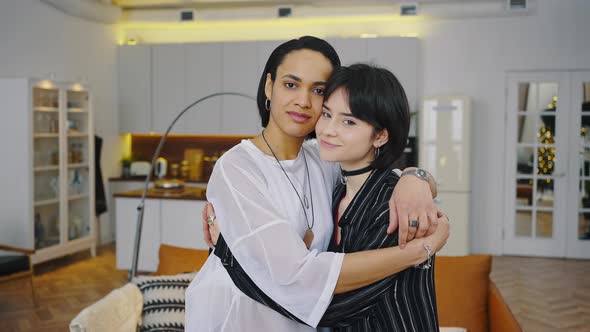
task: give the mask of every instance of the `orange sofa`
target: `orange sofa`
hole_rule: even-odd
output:
[[[491,271],[492,256],[486,255],[471,255],[467,256],[436,256],[435,279],[439,325],[441,326],[466,328],[468,332],[521,332],[522,329],[489,276]],[[168,275],[197,270],[201,267],[207,258],[208,251],[180,248],[167,245],[161,245],[159,253],[159,265],[156,274]]]
[[[441,331],[452,331],[485,332],[522,332],[521,328],[489,276],[491,268],[492,256],[472,255],[459,257],[437,257],[435,261],[435,280],[438,312]],[[130,283],[112,292],[98,302],[83,310],[70,324],[70,331],[85,332],[101,330],[118,331],[133,331],[141,319],[142,303],[142,294],[134,284]],[[172,275],[199,270],[208,257],[208,251],[180,248],[162,244],[159,253],[159,265],[156,275]],[[112,327],[100,328],[106,321]],[[110,320],[104,320],[104,316],[109,316]]]
[[[493,332],[520,332],[522,329],[490,277],[492,261],[492,256],[486,255],[470,255],[466,256],[437,256],[435,262],[435,283],[440,326],[456,326],[466,328],[470,332],[488,331]]]

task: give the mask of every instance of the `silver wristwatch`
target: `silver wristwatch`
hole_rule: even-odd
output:
[[[400,177],[402,177],[406,175],[414,175],[420,179],[428,182],[430,177],[429,173],[423,169],[419,168],[414,168],[416,169],[407,170],[403,172],[402,173]]]

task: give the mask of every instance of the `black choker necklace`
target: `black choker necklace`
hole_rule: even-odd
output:
[[[368,166],[360,169],[349,171],[348,171],[341,169],[341,172],[342,176],[353,176],[363,174],[373,170],[373,166],[371,165]]]
[[[368,166],[360,169],[349,171],[348,171],[341,169],[341,175],[342,175],[341,179],[341,183],[345,185],[346,185],[348,176],[353,176],[363,174],[371,171],[375,168],[371,165]]]

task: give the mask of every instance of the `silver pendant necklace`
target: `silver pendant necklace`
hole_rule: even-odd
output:
[[[309,173],[304,151],[302,148],[302,152],[304,156],[304,158],[306,169],[306,176],[304,177],[303,192],[303,200],[305,209],[309,209],[310,207],[310,202],[309,202],[307,193],[308,191],[309,177]]]
[[[302,152],[304,160],[305,166],[304,188],[303,199],[299,193],[285,170],[279,160],[275,153],[268,142],[265,136],[264,131],[262,131],[262,137],[270,151],[280,167],[283,173],[291,185],[297,196],[303,209],[304,215],[306,220],[306,224],[308,229],[304,237],[304,241],[309,249],[314,236],[314,235],[312,230],[314,226],[315,221],[313,199],[313,195],[311,185],[309,172],[308,165],[306,158],[305,150],[302,147]],[[312,221],[310,226],[307,210],[311,206],[311,217]],[[307,195],[307,188],[309,184],[309,190],[310,198],[308,202]]]

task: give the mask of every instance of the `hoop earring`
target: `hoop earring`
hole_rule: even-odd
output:
[[[375,158],[376,160],[379,156],[380,152],[380,147],[378,147],[376,148],[374,154],[375,152]]]
[[[266,97],[264,104],[266,110],[269,111],[270,109],[271,104],[269,99],[267,98]]]

